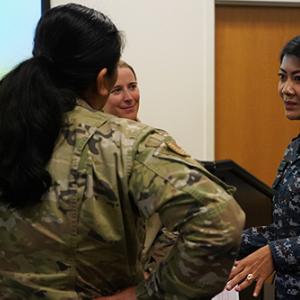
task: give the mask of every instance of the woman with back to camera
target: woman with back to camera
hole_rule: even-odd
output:
[[[0,81],[0,281],[1,299],[26,300],[48,299],[53,300],[74,299],[158,299],[176,297],[180,299],[209,299],[223,287],[238,248],[244,215],[230,194],[229,188],[212,176],[175,144],[174,140],[165,132],[134,121],[114,117],[101,111],[116,80],[116,71],[122,48],[122,38],[115,25],[104,14],[74,3],[52,8],[43,15],[37,26],[34,42],[33,57],[23,62]],[[167,261],[151,274],[148,280],[144,280],[141,259],[141,253],[144,240],[144,220],[158,212],[162,223],[171,231],[179,231],[179,239]]]
[[[248,229],[243,232],[240,256],[244,258],[236,262],[235,268],[233,268],[227,288],[231,289],[237,284],[236,290],[241,290],[247,287],[254,282],[255,284],[254,296],[258,295],[262,287],[265,280],[275,271],[276,275],[275,281],[276,299],[293,300],[300,299],[300,135],[291,141],[285,152],[284,157],[279,166],[277,175],[273,184],[275,192],[273,199],[273,222],[271,225]],[[290,120],[300,120],[300,36],[297,36],[288,42],[283,48],[280,55],[280,61],[278,91],[280,96],[283,101],[286,117]]]

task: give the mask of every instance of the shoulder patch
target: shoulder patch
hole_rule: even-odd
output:
[[[177,154],[181,155],[179,156],[190,157],[190,155],[183,149],[179,146],[173,141],[169,141],[167,142],[166,143],[166,144],[170,150],[171,150]]]

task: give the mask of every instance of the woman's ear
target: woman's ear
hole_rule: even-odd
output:
[[[102,96],[103,97],[108,97],[108,96],[113,85],[112,80],[108,74],[108,72],[107,68],[102,68],[104,69],[101,69],[97,76],[97,80],[96,85],[98,94]]]

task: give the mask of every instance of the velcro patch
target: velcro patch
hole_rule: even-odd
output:
[[[173,141],[169,141],[167,142],[166,143],[166,144],[170,150],[171,150],[177,154],[181,156],[188,157],[190,157],[190,155],[183,149],[179,146]]]

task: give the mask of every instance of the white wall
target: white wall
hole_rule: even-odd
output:
[[[85,0],[77,1],[51,0],[51,6],[71,2],[80,3],[97,9],[107,14],[120,29],[125,32],[127,41],[123,58],[133,65],[137,72],[141,94],[141,108],[139,117],[145,123],[167,130],[174,136],[178,143],[196,158],[203,160],[210,160],[214,158],[214,10],[214,0],[129,0]]]

